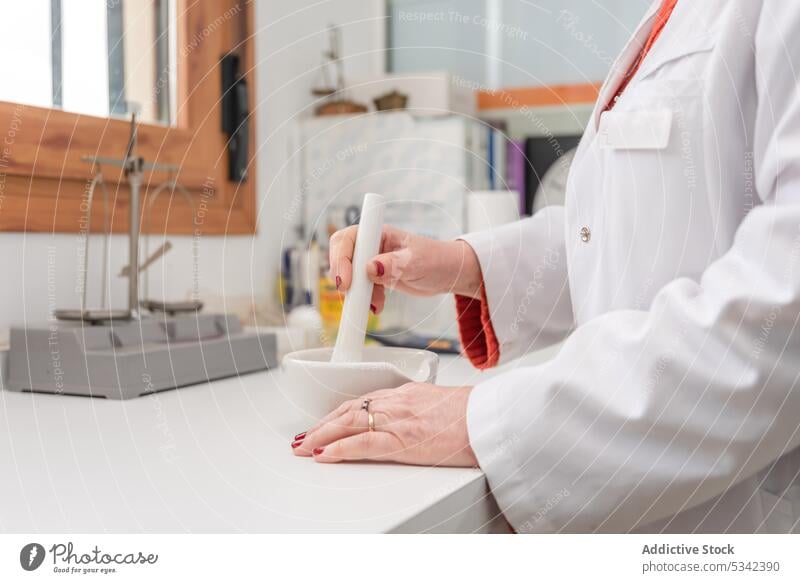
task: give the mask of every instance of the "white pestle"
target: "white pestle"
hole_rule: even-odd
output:
[[[367,263],[379,253],[382,232],[385,202],[383,196],[368,192],[364,197],[361,211],[352,263],[352,278],[350,287],[345,296],[343,309],[336,342],[331,359],[333,363],[354,362],[361,362],[373,286],[367,275]]]

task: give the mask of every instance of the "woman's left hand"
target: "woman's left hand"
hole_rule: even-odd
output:
[[[312,456],[317,462],[330,463],[355,460],[391,461],[409,464],[470,467],[478,464],[469,443],[466,420],[467,404],[472,387],[449,388],[423,383],[409,383],[398,388],[377,391],[343,404],[306,432],[298,435],[292,445],[295,455]],[[374,420],[374,431],[369,431],[367,411],[361,409],[365,399],[370,399],[369,410]]]

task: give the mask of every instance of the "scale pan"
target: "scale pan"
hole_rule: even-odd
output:
[[[55,310],[55,316],[58,320],[67,321],[79,321],[91,324],[97,324],[116,320],[123,321],[127,321],[132,319],[132,315],[129,310],[85,309],[86,310],[74,309],[63,309],[61,310]]]
[[[204,302],[196,300],[168,302],[151,300],[145,300],[140,303],[141,307],[151,312],[164,313],[172,315],[182,313],[197,312],[201,310]]]

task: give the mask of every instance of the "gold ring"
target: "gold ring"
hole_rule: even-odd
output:
[[[371,399],[364,399],[362,402],[361,409],[367,413],[368,421],[368,431],[373,432],[375,431],[375,426],[373,414],[369,410],[369,406],[371,402]]]

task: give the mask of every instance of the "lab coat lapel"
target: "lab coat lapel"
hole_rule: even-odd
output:
[[[624,76],[628,72],[644,46],[650,34],[657,13],[663,0],[655,0],[650,7],[635,31],[614,63],[600,91],[593,114],[594,127],[595,131],[599,126],[599,119],[601,114],[619,86]]]
[[[710,14],[706,6],[700,7],[690,2],[678,2],[671,16],[658,41],[654,44],[637,73],[638,79],[643,79],[651,74],[665,62],[678,56],[687,54],[694,51],[711,49],[715,40],[715,35],[709,32],[713,25],[709,20]]]

